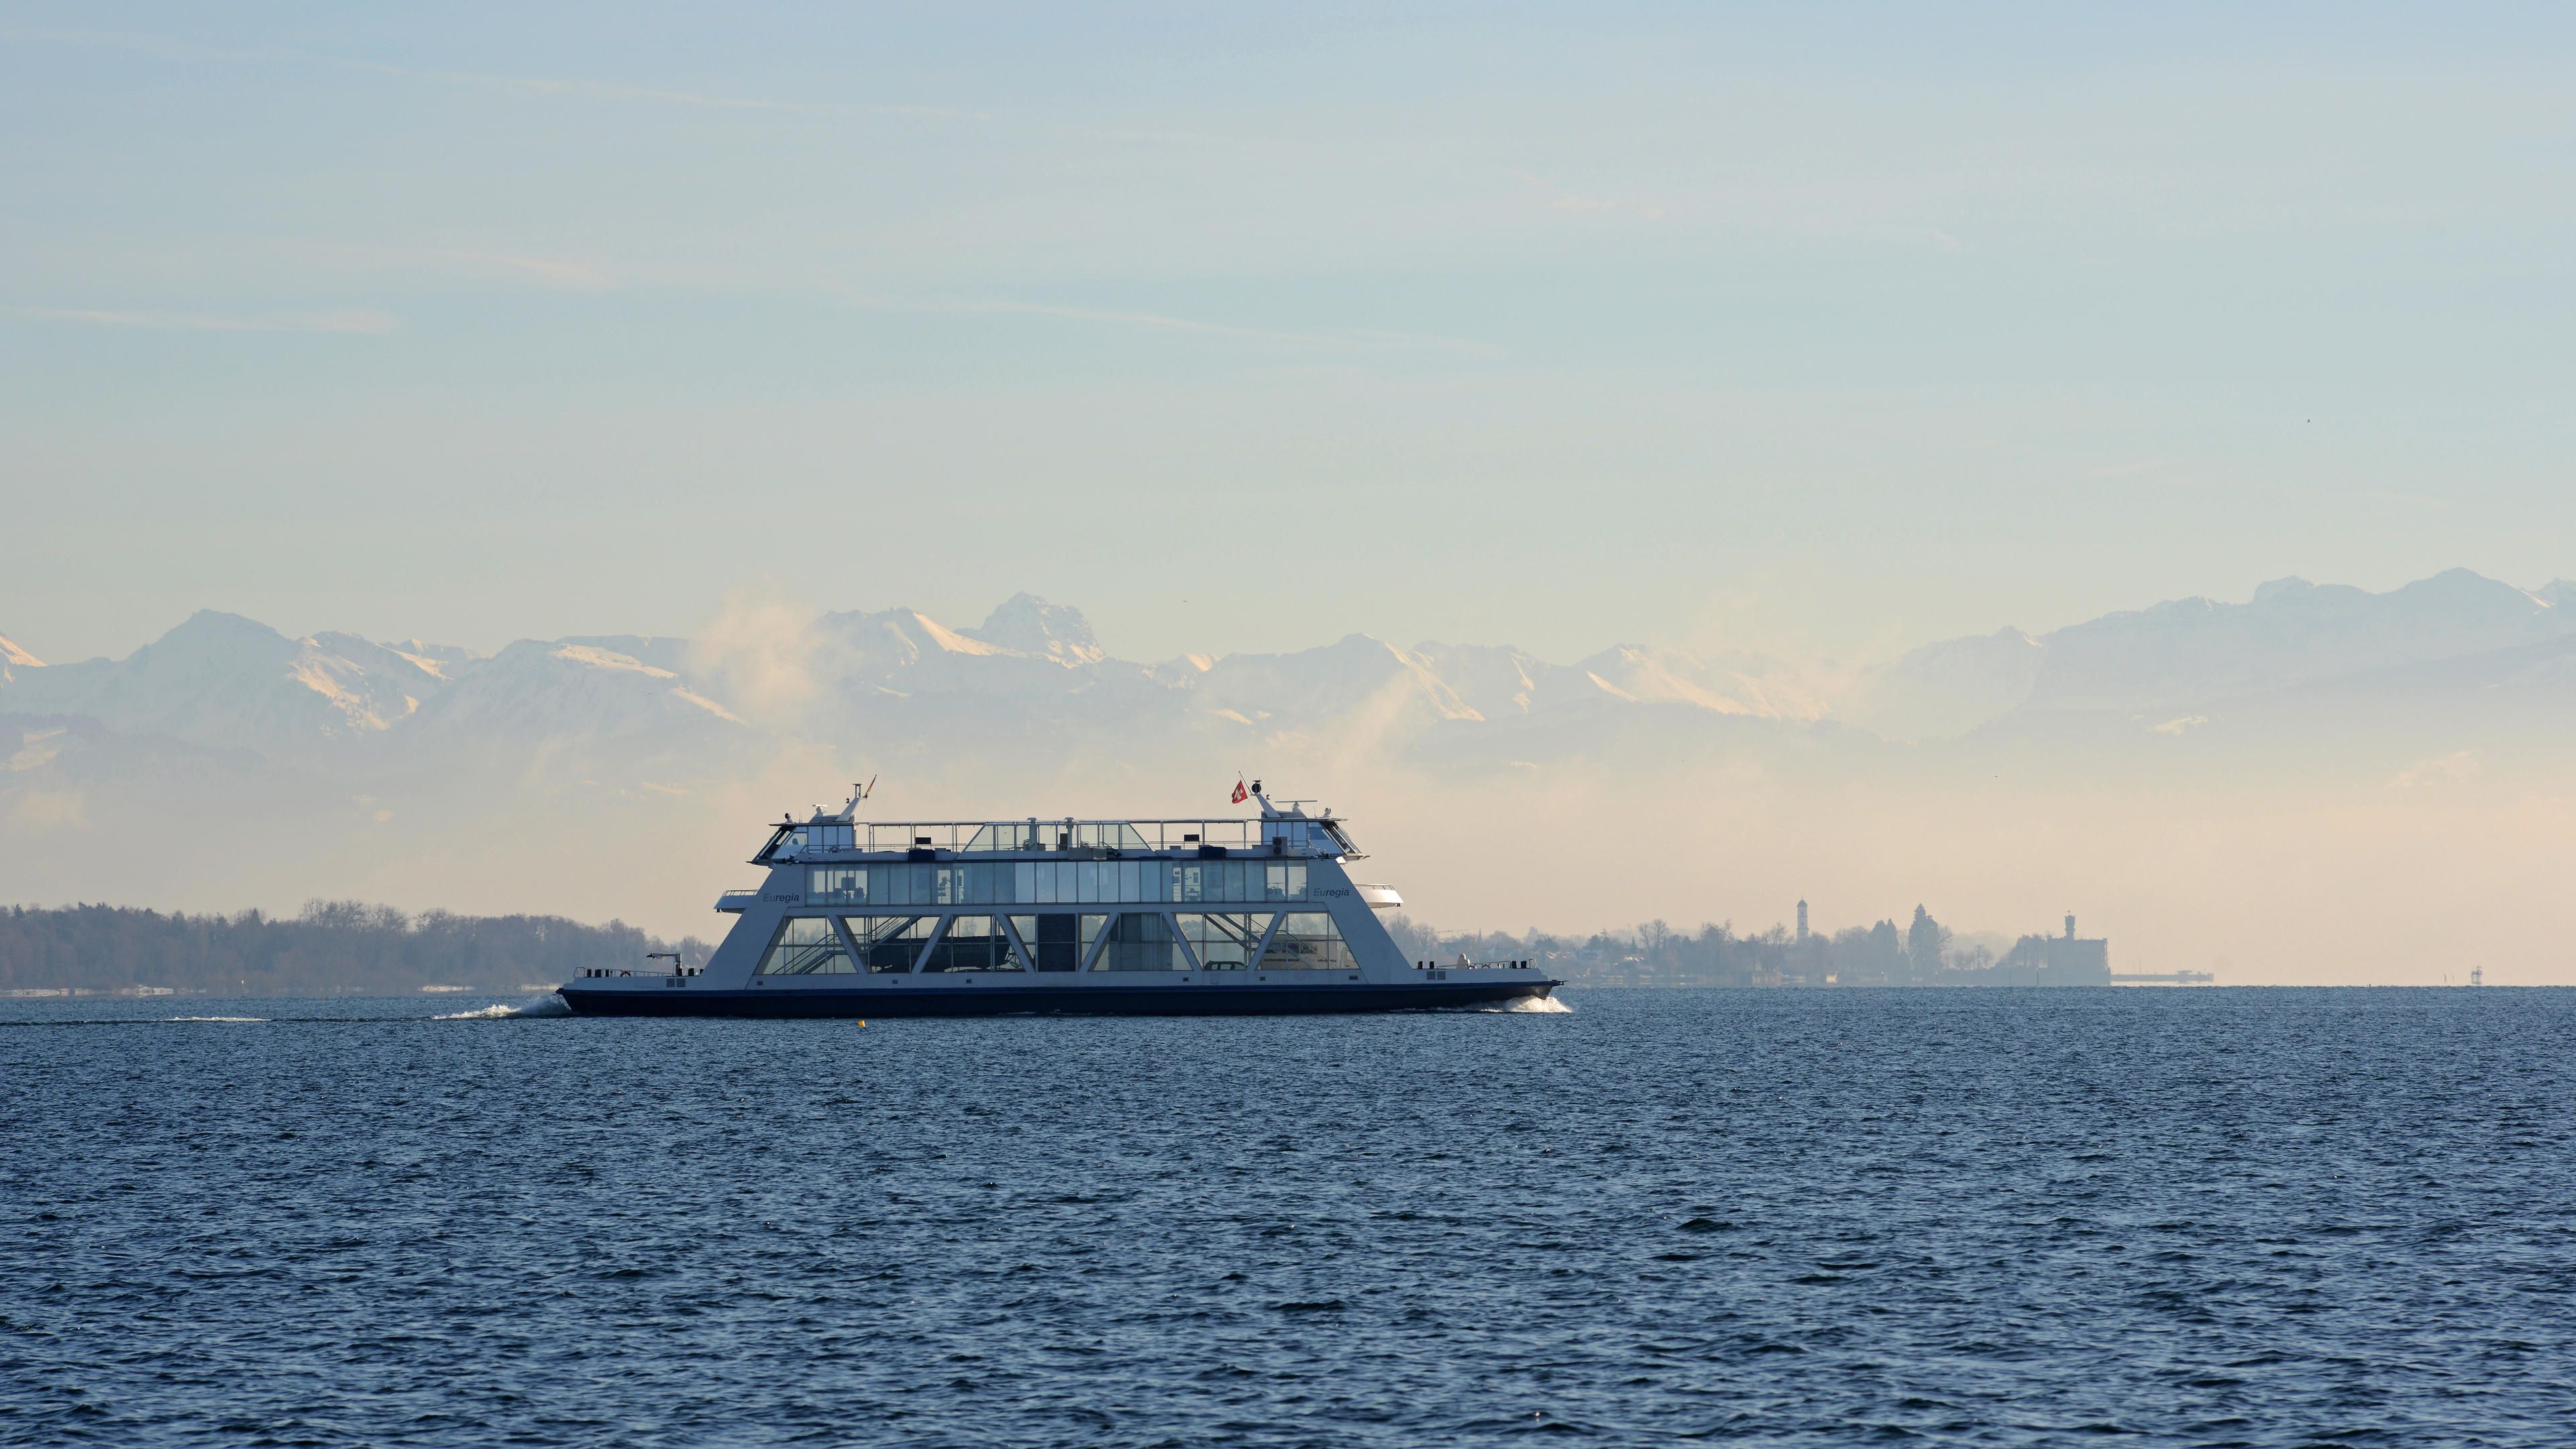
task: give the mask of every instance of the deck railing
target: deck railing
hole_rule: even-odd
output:
[[[1024,819],[1000,821],[815,821],[789,825],[779,850],[801,856],[834,851],[889,853],[928,849],[959,855],[1104,850],[1139,853],[1186,851],[1210,845],[1235,850],[1267,850],[1275,843],[1298,852],[1317,847],[1342,854],[1348,840],[1322,819],[1289,817],[1144,820]]]

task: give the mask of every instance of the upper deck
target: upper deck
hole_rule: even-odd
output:
[[[860,821],[851,817],[857,801],[837,815],[817,814],[806,822],[780,821],[753,863],[887,859],[925,860],[958,857],[1009,859],[1201,858],[1237,854],[1275,857],[1364,859],[1341,822],[1328,816],[1307,816],[1297,804],[1278,810],[1265,801],[1259,818],[1131,819],[1026,818],[1000,821]]]

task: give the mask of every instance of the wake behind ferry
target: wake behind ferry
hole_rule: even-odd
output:
[[[867,1017],[1051,1014],[1286,1014],[1417,1009],[1546,999],[1559,983],[1524,961],[1475,964],[1408,960],[1376,914],[1402,904],[1393,887],[1353,882],[1346,866],[1363,858],[1341,820],[1292,800],[1275,806],[1256,782],[1234,798],[1258,803],[1259,818],[885,822],[859,820],[863,787],[836,813],[778,821],[753,863],[769,872],[758,890],[725,891],[715,908],[737,920],[704,968],[588,973],[558,989],[576,1014]]]

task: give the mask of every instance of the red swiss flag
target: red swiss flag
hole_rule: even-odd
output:
[[[1238,780],[1231,797],[1231,803],[1241,804],[1248,798],[1248,792],[1242,781]]]

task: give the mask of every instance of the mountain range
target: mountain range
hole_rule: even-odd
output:
[[[593,771],[719,773],[780,735],[846,740],[890,761],[1006,746],[1071,761],[1108,739],[1126,751],[1189,741],[1235,755],[1287,744],[1363,743],[1436,758],[1542,763],[1638,740],[1825,738],[1923,748],[2054,734],[2148,746],[2189,733],[2216,734],[2325,700],[2346,711],[2374,697],[2414,715],[2473,710],[2489,727],[2547,713],[2576,686],[2576,584],[2526,590],[2456,569],[2385,593],[2285,579],[2261,585],[2244,604],[2184,598],[2031,636],[2015,629],[1927,645],[1879,667],[1842,675],[1751,655],[1708,657],[1626,644],[1562,665],[1507,646],[1424,643],[1404,648],[1358,634],[1305,651],[1132,662],[1110,657],[1079,610],[1018,593],[974,627],[951,627],[911,609],[823,614],[745,644],[633,635],[523,640],[490,655],[415,640],[379,642],[336,631],[295,639],[241,616],[204,610],[126,658],[48,665],[0,637],[0,728],[18,731],[10,774],[52,769],[65,751],[151,745],[285,767],[371,771],[538,759]]]
[[[2259,936],[2303,888],[2317,916],[2367,891],[2395,902],[2440,887],[2461,898],[2564,857],[2555,801],[2576,796],[2565,724],[2576,709],[2576,585],[2524,589],[2457,569],[2385,592],[2277,579],[2240,602],[2180,599],[2036,634],[2013,630],[1933,643],[1867,669],[1624,644],[1563,664],[1508,646],[1344,638],[1303,650],[1128,660],[1110,655],[1078,609],[1017,593],[970,627],[905,608],[806,615],[731,609],[694,636],[592,635],[515,642],[495,652],[334,632],[294,638],[239,615],[202,611],[126,657],[51,664],[0,638],[0,847],[9,898],[227,909],[337,893],[409,906],[621,917],[669,934],[706,931],[709,886],[734,883],[757,820],[840,800],[848,782],[880,777],[879,818],[1214,812],[1239,772],[1345,805],[1446,924],[1530,917],[1554,930],[1670,912],[1776,920],[1802,894],[1948,898],[2018,930],[2083,899],[2199,931],[2222,917]],[[2438,949],[2420,913],[2350,923],[2336,961],[2376,952],[2393,980]],[[2314,929],[2282,927],[2274,959],[2324,957]],[[1546,854],[1473,848],[1518,835],[1552,842]]]

